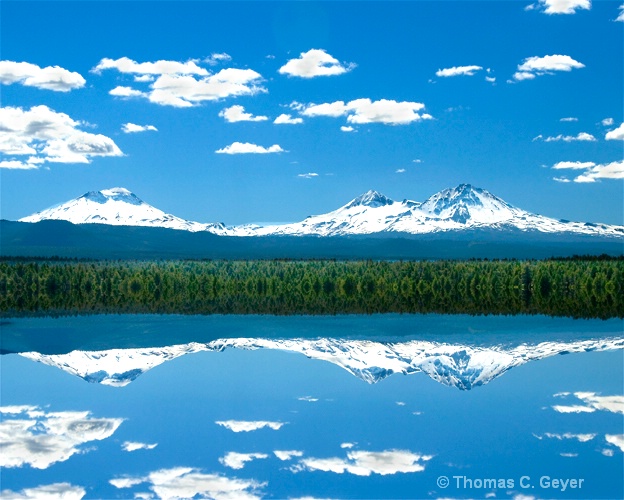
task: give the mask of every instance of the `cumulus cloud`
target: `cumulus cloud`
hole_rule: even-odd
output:
[[[285,65],[278,69],[278,73],[290,76],[305,78],[311,78],[321,76],[326,76],[339,75],[350,71],[357,66],[353,63],[342,63],[322,49],[312,49],[307,52],[301,53],[299,58],[289,60]]]
[[[234,105],[224,109],[219,113],[219,116],[224,118],[227,122],[231,123],[235,122],[248,121],[255,122],[268,120],[268,117],[264,116],[254,116],[250,113],[245,112],[244,107],[240,105]]]
[[[355,443],[347,442],[343,442],[345,443],[341,443],[340,447],[344,449],[350,449],[354,447],[355,445]]]
[[[225,53],[214,53],[208,57],[204,59],[205,60],[203,61],[212,66],[216,65],[222,62],[230,61],[232,58],[229,54]]]
[[[300,401],[313,402],[317,402],[320,400],[317,398],[315,398],[311,396],[305,396],[297,398]],[[317,176],[319,175],[314,173],[312,174],[303,174],[306,175]]]
[[[150,62],[139,63],[127,57],[123,57],[115,60],[108,58],[103,58],[91,71],[98,74],[105,70],[113,69],[125,74],[154,75],[174,74],[179,75],[208,75],[208,71],[204,68],[199,67],[196,60],[190,60],[183,63],[175,61],[161,60]]]
[[[214,101],[233,96],[250,95],[267,91],[258,84],[262,78],[260,74],[250,69],[225,68],[213,74],[206,69],[197,65],[198,60],[191,60],[184,62],[160,60],[161,61],[139,63],[126,57],[114,60],[105,58],[91,71],[98,73],[111,69],[126,74],[138,75],[139,79],[135,77],[135,81],[149,81],[153,79],[147,91],[140,90],[125,86],[118,86],[108,93],[120,97],[138,97],[145,98],[156,104],[175,107],[190,107],[205,101]]]
[[[319,173],[310,172],[312,173],[307,173],[299,174],[296,176],[300,178],[311,179],[317,177],[318,177]],[[310,398],[311,399],[299,398],[299,400],[302,400],[310,402],[318,401],[318,399]]]
[[[228,429],[234,432],[250,432],[265,428],[269,428],[273,430],[279,430],[286,423],[277,421],[248,421],[228,420],[226,421],[216,421],[215,423]]]
[[[156,131],[158,130],[155,126],[151,125],[139,125],[131,123],[127,123],[122,125],[122,131],[125,133],[135,133],[147,131]]]
[[[0,83],[7,85],[18,83],[22,85],[61,92],[66,92],[83,87],[87,81],[78,73],[67,70],[58,66],[50,66],[42,68],[37,65],[25,62],[17,62],[5,60],[0,61]]]
[[[621,11],[617,17],[614,21],[620,22],[624,22],[624,4],[623,4],[617,8]]]
[[[566,142],[573,142],[577,141],[584,142],[593,142],[597,140],[594,136],[590,134],[585,132],[581,132],[575,136],[564,135],[560,134],[556,136],[543,137],[541,134],[534,138],[533,141],[542,140],[545,142],[557,142],[561,141]]]
[[[555,164],[552,168],[557,170],[560,169],[574,169],[572,170],[586,169],[590,168],[596,165],[595,163],[591,162],[586,162],[574,161],[576,162],[568,161],[562,161]]]
[[[314,117],[322,116],[331,117],[347,116],[347,121],[352,124],[382,123],[391,125],[408,124],[413,122],[433,118],[428,114],[421,114],[417,113],[426,107],[421,103],[408,101],[400,102],[384,99],[376,101],[366,98],[361,98],[349,102],[337,101],[332,103],[310,104],[301,108],[300,113],[305,116]]]
[[[554,410],[563,413],[589,413],[597,411],[608,411],[614,413],[624,414],[624,396],[617,395],[611,396],[601,396],[591,392],[575,392],[574,396],[585,404],[585,406],[578,405],[568,406],[553,406]],[[624,161],[613,163],[619,163],[619,178],[624,178]],[[594,182],[592,181],[579,181],[575,179],[575,182]],[[589,175],[588,171],[582,175]],[[594,166],[591,170],[595,168]]]
[[[553,177],[553,180],[557,182],[563,183],[567,183],[572,182],[568,179],[563,177]]]
[[[277,458],[282,461],[286,461],[290,460],[294,457],[299,457],[303,456],[303,452],[302,451],[294,450],[275,450],[274,453]]]
[[[394,172],[397,173],[405,173],[406,171],[406,169],[402,168],[398,169]]]
[[[605,438],[607,442],[617,447],[623,452],[624,452],[624,434],[621,434],[617,435],[605,435]]]
[[[286,152],[279,145],[275,144],[267,148],[251,143],[236,142],[215,151],[216,153],[223,154],[258,154],[277,153]]]
[[[0,152],[10,157],[0,163],[1,168],[35,168],[47,162],[54,163],[90,163],[92,156],[119,156],[123,154],[112,139],[103,135],[89,133],[79,129],[82,123],[74,120],[64,113],[57,113],[43,104],[26,110],[18,107],[8,107],[0,108]]]
[[[53,483],[55,484],[43,485],[32,488],[27,488],[17,492],[9,490],[4,490],[0,491],[0,497],[5,500],[80,500],[85,496],[86,490],[79,486],[75,486],[68,483]]]
[[[140,484],[147,483],[152,491],[160,498],[164,500],[173,500],[183,498],[194,498],[198,496],[204,498],[212,498],[216,500],[231,500],[235,498],[242,500],[254,500],[260,498],[259,490],[267,484],[251,480],[231,478],[220,475],[203,473],[199,470],[185,467],[177,467],[177,468],[157,470],[143,477],[134,477],[119,478],[108,481],[117,488],[127,488]]]
[[[524,10],[529,10],[538,9],[544,13],[549,15],[558,14],[575,14],[578,9],[589,10],[591,7],[591,0],[539,0],[538,3],[527,6]]]
[[[350,126],[341,126],[340,129],[341,131],[346,132],[353,132],[355,131],[354,127]]]
[[[109,95],[117,97],[147,97],[147,94],[138,90],[125,86],[118,86],[109,91]]]
[[[246,462],[252,461],[256,459],[264,459],[268,458],[268,455],[263,453],[251,453],[247,454],[234,452],[229,452],[223,457],[219,458],[219,462],[225,466],[234,469],[240,469],[244,468]]]
[[[335,457],[322,459],[318,458],[307,458],[300,460],[299,466],[306,470],[332,472],[340,474],[348,473],[360,476],[368,476],[372,474],[389,475],[399,473],[421,472],[425,468],[424,463],[432,458],[431,456],[417,454],[404,450],[387,450],[382,452],[360,451],[348,451],[346,459]]]
[[[516,81],[520,81],[529,79],[533,79],[537,76],[548,74],[552,74],[557,71],[564,71],[568,72],[574,69],[579,69],[586,66],[567,55],[548,55],[543,57],[537,56],[526,58],[522,64],[518,65],[517,70],[513,77]]]
[[[606,127],[607,126],[612,126],[614,123],[614,119],[611,117],[610,117],[603,119],[601,122],[602,125]]]
[[[496,81],[496,77],[493,77],[487,76],[486,75],[485,80],[490,83],[495,83]]]
[[[560,119],[560,122],[578,122],[578,118],[574,117],[565,117]]]
[[[37,469],[46,469],[55,463],[65,461],[75,454],[86,451],[79,446],[87,442],[103,440],[111,436],[121,424],[124,419],[114,418],[93,418],[89,411],[81,412],[48,412],[38,409],[36,414],[29,412],[19,414],[19,418],[6,419],[0,422],[0,445],[2,449],[0,456],[0,466],[10,468],[28,465]]]
[[[624,121],[620,126],[615,129],[610,131],[605,135],[605,139],[608,140],[624,140]]]
[[[151,450],[157,447],[158,443],[148,444],[147,443],[135,442],[126,441],[122,445],[122,449],[129,452],[140,450]]]
[[[462,66],[440,69],[436,72],[436,76],[441,77],[468,76],[472,76],[478,71],[483,69],[481,66],[471,65],[469,66]]]
[[[303,123],[303,119],[299,117],[295,118],[294,118],[289,114],[281,114],[274,120],[273,124],[299,124]]]

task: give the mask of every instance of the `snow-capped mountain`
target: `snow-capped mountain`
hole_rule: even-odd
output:
[[[33,352],[20,354],[32,360],[56,367],[91,382],[120,387],[127,385],[143,373],[160,364],[186,354],[207,351],[219,352],[229,348],[252,350],[269,349],[300,353],[312,359],[324,360],[337,365],[371,385],[395,373],[410,374],[422,372],[441,384],[464,390],[487,384],[510,369],[528,362],[559,354],[592,351],[604,351],[624,348],[624,338],[614,338],[565,342],[544,342],[533,344],[476,346],[472,345],[459,345],[429,341],[414,341],[395,343],[333,339],[326,338],[313,340],[303,339],[282,340],[238,338],[217,340],[207,343],[193,343],[158,348],[114,349],[94,352],[76,351],[60,355],[46,355]]]
[[[190,232],[207,231],[218,233],[225,231],[223,224],[205,224],[185,220],[162,211],[144,202],[133,193],[126,189],[117,187],[100,191],[89,192],[80,197],[21,219],[20,222],[38,222],[42,220],[64,220],[76,224],[93,223],[128,226],[147,226],[192,231]]]
[[[77,224],[88,223],[151,226],[193,231],[207,231],[218,235],[239,236],[271,236],[278,235],[301,236],[307,235],[330,236],[385,234],[396,233],[418,235],[476,230],[518,231],[555,234],[559,233],[624,238],[624,226],[576,222],[554,219],[530,213],[514,207],[485,190],[466,184],[462,184],[457,187],[444,190],[432,196],[422,203],[409,200],[395,201],[375,191],[369,191],[334,211],[325,214],[311,216],[300,222],[280,225],[247,225],[226,227],[221,224],[188,221],[163,212],[149,205],[124,188],[116,188],[89,193],[63,204],[23,218],[20,222],[36,222],[47,219],[64,220]]]
[[[462,184],[455,188],[446,189],[432,196],[422,203],[405,199],[401,202],[394,201],[375,191],[370,191],[356,198],[337,210],[321,215],[311,216],[298,223],[275,226],[242,226],[230,229],[231,234],[251,236],[258,235],[319,235],[323,236],[358,235],[381,233],[406,233],[414,235],[483,229],[534,231],[542,233],[569,233],[615,237],[624,237],[624,227],[601,224],[562,221],[530,213],[514,207],[483,189],[466,184]]]

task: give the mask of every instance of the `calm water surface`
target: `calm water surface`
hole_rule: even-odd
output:
[[[624,398],[623,321],[587,321],[533,317],[497,317],[382,315],[325,317],[183,316],[109,316],[15,319],[2,323],[0,455],[2,498],[40,498],[47,494],[75,498],[623,498]]]

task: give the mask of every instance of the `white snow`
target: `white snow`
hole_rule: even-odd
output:
[[[126,385],[143,373],[160,364],[183,355],[203,351],[217,352],[229,348],[252,350],[267,349],[301,353],[309,358],[330,362],[372,385],[395,373],[410,374],[423,372],[439,383],[465,390],[488,383],[512,368],[529,362],[562,353],[624,349],[624,338],[616,338],[567,342],[544,342],[536,344],[523,344],[513,347],[495,345],[487,347],[451,344],[417,340],[399,343],[388,343],[334,339],[295,339],[281,340],[240,338],[216,340],[208,343],[193,343],[160,348],[114,349],[95,352],[75,351],[60,355],[45,355],[33,352],[20,354],[25,357],[58,368],[89,381],[119,387]]]
[[[22,222],[38,222],[42,220],[65,220],[75,224],[92,223],[120,225],[161,227],[195,232],[206,231],[219,235],[240,236],[288,235],[295,236],[312,235],[321,236],[366,235],[381,233],[405,233],[414,235],[483,229],[510,230],[528,232],[581,234],[624,238],[624,226],[563,221],[530,213],[514,207],[485,190],[463,183],[456,188],[446,189],[432,196],[422,203],[408,200],[396,202],[375,191],[369,191],[334,211],[324,214],[311,216],[300,222],[288,224],[263,226],[250,224],[226,227],[220,223],[202,223],[185,220],[164,212],[144,202],[125,188],[115,188],[89,193],[68,202],[21,219]]]

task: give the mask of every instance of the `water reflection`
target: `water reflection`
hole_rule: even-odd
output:
[[[393,374],[405,374],[424,373],[434,380],[444,385],[466,390],[487,384],[512,368],[526,363],[560,354],[613,350],[624,348],[624,338],[614,338],[561,342],[542,342],[535,344],[524,343],[514,346],[493,344],[476,346],[425,341],[390,343],[323,338],[314,340],[300,339],[275,340],[262,338],[222,339],[206,343],[193,343],[160,348],[114,349],[99,351],[75,351],[60,355],[45,355],[35,352],[21,353],[25,358],[55,367],[91,382],[117,387],[124,387],[147,371],[163,363],[187,354],[209,351],[220,352],[229,348],[249,350],[265,349],[300,353],[309,358],[326,361],[339,366],[353,375],[370,384],[376,383]],[[579,411],[593,411],[594,406],[602,404],[599,398],[589,402],[590,406],[559,406],[558,411],[564,412]],[[303,395],[302,400],[313,402],[315,398]]]
[[[0,407],[4,419],[0,423],[0,441],[2,452],[0,456],[0,467],[20,467],[27,465],[37,469],[45,469],[58,462],[66,461],[75,454],[88,451],[80,446],[93,441],[100,441],[111,437],[123,422],[122,418],[94,418],[89,411],[79,412],[49,412],[35,406]]]

